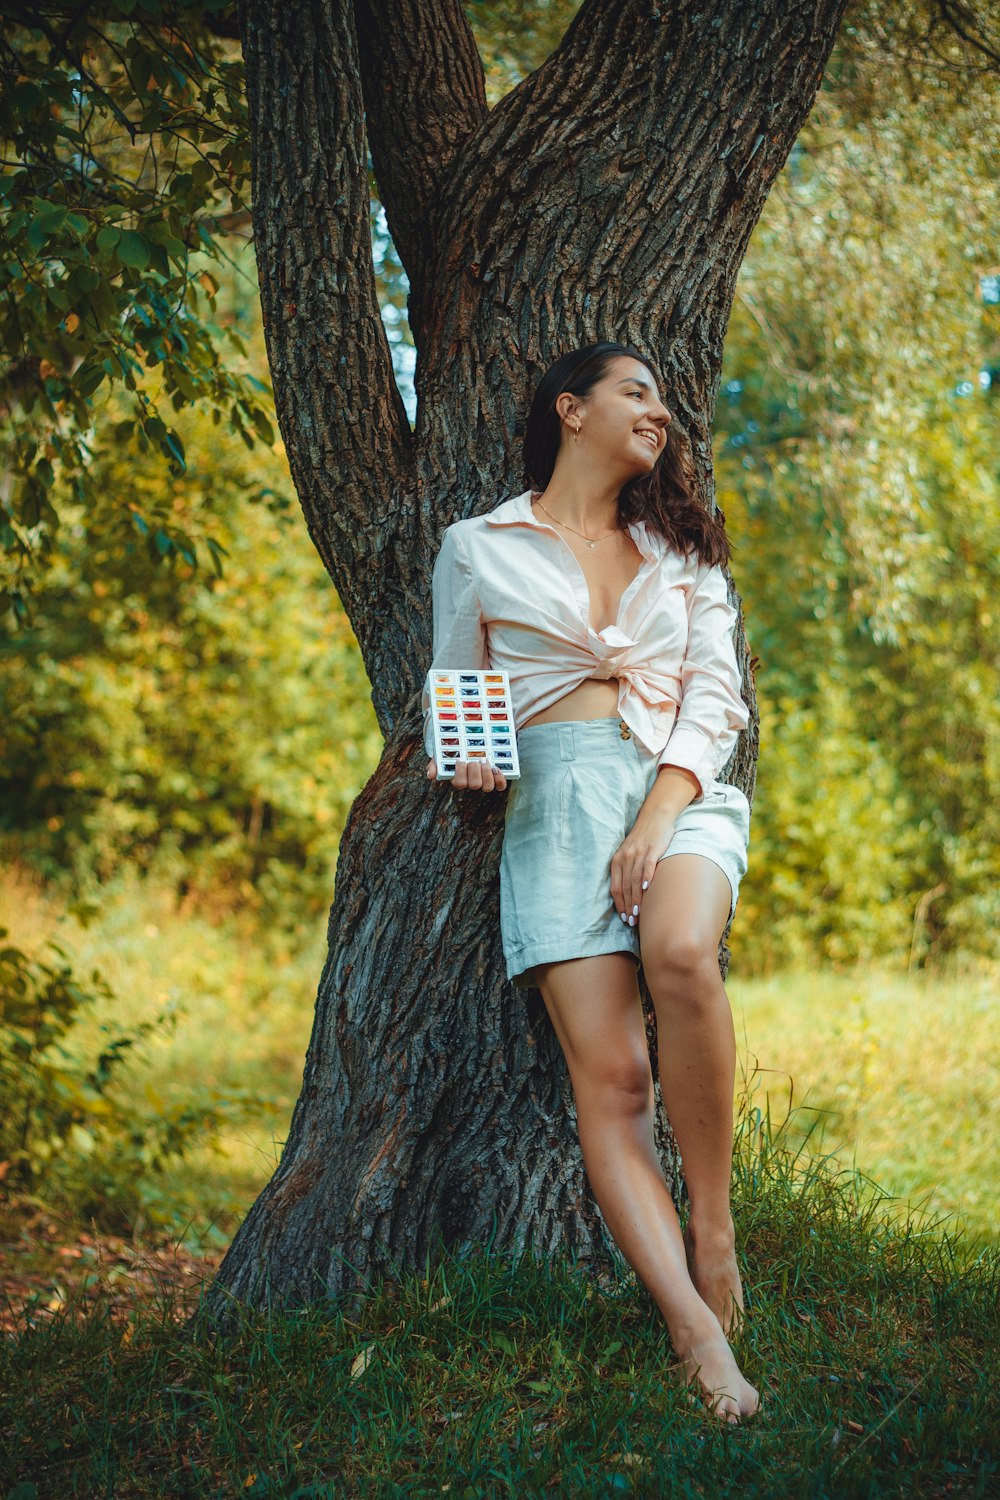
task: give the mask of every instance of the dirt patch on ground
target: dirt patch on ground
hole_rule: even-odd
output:
[[[100,1304],[115,1321],[131,1321],[140,1302],[164,1306],[176,1321],[185,1321],[196,1308],[201,1288],[212,1279],[224,1253],[194,1254],[172,1239],[137,1241],[96,1231],[71,1230],[55,1216],[37,1206],[7,1201],[0,1216],[0,1329],[10,1335],[63,1314],[82,1313]]]

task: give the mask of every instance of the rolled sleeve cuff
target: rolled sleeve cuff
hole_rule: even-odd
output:
[[[691,726],[679,725],[674,730],[667,744],[658,757],[658,767],[676,766],[686,770],[695,776],[699,784],[699,792],[694,801],[700,800],[715,776],[716,760],[715,746],[708,736]]]

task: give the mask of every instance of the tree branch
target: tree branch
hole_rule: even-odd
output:
[[[354,0],[369,146],[380,196],[392,237],[411,284],[410,324],[418,341],[422,319],[420,309],[426,267],[432,255],[439,202],[458,152],[481,125],[487,114],[483,69],[474,38],[459,0]]]
[[[240,13],[252,134],[253,222],[264,322],[278,416],[293,477],[311,535],[353,621],[371,612],[373,582],[382,578],[372,564],[377,529],[388,520],[398,482],[408,470],[411,440],[377,300],[371,248],[369,191],[359,66],[351,0],[312,0],[291,6],[286,0],[244,0]]]
[[[991,36],[985,28],[989,21],[989,7],[980,15],[959,0],[938,0],[934,7],[935,19],[939,19],[945,27],[956,35],[974,51],[980,52],[988,60],[989,70],[996,71],[1000,66],[1000,42],[995,33]]]

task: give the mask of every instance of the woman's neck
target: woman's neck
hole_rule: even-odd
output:
[[[569,479],[556,480],[555,476],[543,492],[532,491],[533,504],[541,502],[546,512],[568,527],[589,537],[600,535],[620,528],[621,520],[618,498],[620,486],[595,484],[593,479],[576,482]]]

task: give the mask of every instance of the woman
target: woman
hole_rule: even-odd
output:
[[[577,1107],[580,1143],[590,1183],[612,1236],[660,1308],[687,1380],[697,1380],[714,1412],[733,1424],[758,1409],[758,1393],[742,1376],[728,1342],[743,1308],[730,1201],[736,1037],[716,957],[746,866],[750,806],[742,792],[717,780],[747,719],[731,636],[734,619],[721,566],[729,559],[724,527],[693,499],[651,364],[628,346],[602,342],[560,357],[539,383],[527,423],[523,455],[532,490],[446,528],[433,572],[434,668],[508,670],[521,771],[508,794],[500,872],[502,937],[509,979],[540,991],[567,1060]],[[637,979],[640,960],[657,1014],[662,1095],[683,1159],[691,1212],[683,1235],[654,1146],[654,1094]],[[506,777],[485,761],[458,761],[454,788],[479,794],[506,788]],[[438,774],[426,691],[425,736],[430,779]]]

